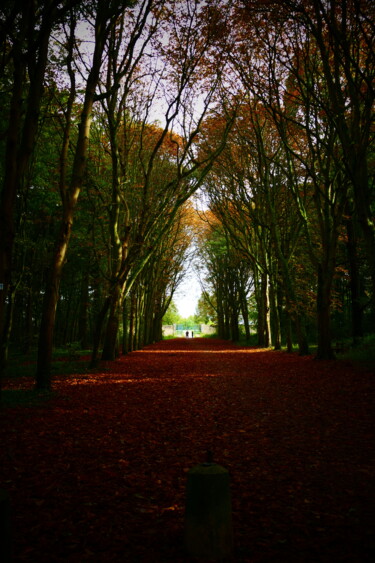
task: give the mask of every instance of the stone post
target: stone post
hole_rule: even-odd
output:
[[[233,543],[230,490],[229,485],[229,473],[225,468],[215,463],[207,462],[195,466],[189,470],[187,477],[185,521],[185,545],[190,556],[198,560],[221,561],[229,561],[232,555]]]
[[[11,527],[11,508],[9,495],[7,491],[0,489],[0,559],[2,563],[10,563],[12,559],[12,550]]]

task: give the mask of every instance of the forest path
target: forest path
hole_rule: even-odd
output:
[[[97,373],[55,378],[56,396],[42,406],[7,408],[0,413],[1,466],[0,487],[10,491],[14,513],[15,561],[46,562],[154,563],[187,562],[182,544],[186,475],[189,468],[204,460],[208,448],[213,452],[214,460],[230,470],[235,548],[234,562],[364,563],[374,559],[375,486],[374,375],[340,362],[317,362],[311,358],[254,348],[242,348],[223,340],[185,338],[162,341],[113,362],[105,362]]]

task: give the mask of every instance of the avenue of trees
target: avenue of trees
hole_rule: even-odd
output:
[[[90,2],[49,0],[41,2],[6,2],[1,9],[1,65],[2,99],[0,276],[1,368],[5,368],[10,341],[26,350],[33,345],[37,334],[38,356],[36,379],[38,389],[49,388],[52,351],[55,342],[79,341],[92,348],[92,361],[116,358],[121,348],[126,352],[161,337],[161,322],[179,278],[189,242],[188,199],[200,186],[223,147],[232,119],[229,114],[216,144],[204,155],[196,154],[196,137],[209,109],[218,100],[221,79],[219,66],[211,63],[225,51],[225,45],[219,50],[213,40],[213,30],[206,9],[201,9],[198,2],[150,0],[140,2],[98,0]],[[121,344],[119,326],[124,326]],[[206,61],[214,48],[210,63]]]
[[[333,358],[332,340],[351,336],[354,344],[375,327],[374,124],[374,8],[365,0],[286,0],[280,1],[220,0],[29,0],[3,2],[0,11],[1,56],[0,155],[0,372],[5,371],[10,347],[26,352],[37,346],[36,384],[39,389],[50,388],[53,346],[75,342],[92,352],[92,366],[162,338],[162,321],[181,280],[193,240],[203,269],[204,291],[199,310],[217,325],[220,337],[239,340],[241,324],[248,339],[256,326],[259,345],[279,347],[285,342],[290,351],[295,341],[301,354],[307,353],[310,339],[317,339],[319,358]],[[199,222],[190,199],[198,190],[205,195]]]
[[[374,170],[374,88],[375,68],[374,35],[374,6],[359,0],[330,0],[288,1],[282,2],[234,2],[229,5],[231,25],[228,42],[231,50],[227,63],[227,87],[238,100],[237,117],[224,151],[218,158],[206,183],[205,196],[209,211],[206,215],[206,236],[201,237],[201,255],[208,269],[206,279],[208,299],[216,311],[220,337],[237,339],[239,321],[249,335],[248,310],[244,302],[244,294],[252,297],[257,313],[258,344],[280,348],[283,340],[291,351],[295,339],[301,354],[308,353],[309,340],[317,340],[317,358],[330,358],[334,356],[332,341],[351,337],[356,345],[366,332],[374,332],[375,323]],[[201,150],[208,150],[214,138],[215,117],[206,123],[205,140],[201,142]],[[218,113],[216,124],[224,117]]]

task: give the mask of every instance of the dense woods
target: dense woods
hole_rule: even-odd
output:
[[[1,372],[5,370],[10,349],[27,352],[37,346],[36,387],[50,388],[52,347],[72,343],[91,352],[93,366],[101,359],[110,360],[162,338],[161,323],[181,279],[190,245],[194,242],[204,282],[203,300],[222,338],[238,340],[242,330],[247,338],[256,330],[259,345],[292,348],[295,341],[301,354],[308,354],[310,342],[317,341],[319,358],[333,358],[334,341],[351,338],[354,345],[375,329],[374,131],[374,6],[364,0],[290,0],[276,1],[122,0],[68,0],[28,1],[5,1],[1,5],[0,204],[0,300]],[[198,219],[190,198],[198,191],[203,195]]]

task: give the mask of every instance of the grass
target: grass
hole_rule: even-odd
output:
[[[341,352],[337,354],[337,358],[350,361],[362,367],[375,368],[375,335],[371,334],[364,337],[358,345],[354,346],[350,346],[351,342],[348,342],[348,347]]]
[[[91,353],[87,350],[80,350],[76,347],[70,346],[54,349],[51,370],[52,376],[59,375],[67,375],[81,373],[87,373],[89,364],[80,358]],[[12,407],[19,406],[28,407],[39,406],[47,402],[54,395],[54,391],[44,391],[33,389],[16,389],[2,389],[0,400],[1,407]],[[27,354],[23,354],[13,350],[10,354],[5,374],[5,378],[9,378],[15,381],[19,378],[24,377],[32,379],[35,378],[37,358],[37,351],[36,349]]]
[[[359,344],[354,346],[351,339],[346,339],[337,343],[333,341],[333,347],[335,351],[337,359],[342,360],[349,361],[361,367],[375,369],[375,333],[364,337]],[[252,339],[249,341],[242,339],[236,343],[242,346],[252,346],[257,345],[256,335],[252,335]],[[309,354],[315,355],[317,351],[317,345],[314,341],[309,344]],[[298,353],[298,345],[294,342],[293,349],[294,353]],[[284,344],[281,349],[286,352],[286,347]]]
[[[88,366],[80,357],[91,354],[89,350],[80,350],[71,346],[55,349],[53,353],[51,370],[52,374],[57,375],[75,373],[82,373],[86,371]],[[10,353],[5,376],[10,378],[23,377],[35,377],[37,358],[37,350],[35,349],[28,354],[24,354],[14,351]]]
[[[7,389],[1,391],[0,404],[2,408],[13,407],[28,407],[30,408],[43,405],[56,395],[53,391],[41,391],[33,389]]]

